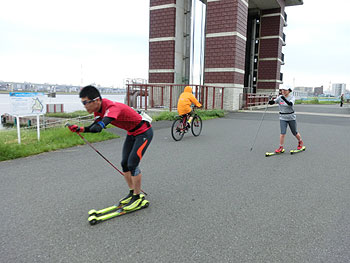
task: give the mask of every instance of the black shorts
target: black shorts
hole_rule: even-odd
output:
[[[135,136],[131,135],[127,135],[123,147],[122,156],[122,160],[121,164],[124,172],[129,172],[130,170],[132,176],[137,176],[142,172],[139,168],[139,164],[153,138],[153,132],[152,127],[141,134]]]

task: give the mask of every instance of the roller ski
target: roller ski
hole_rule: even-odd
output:
[[[129,194],[124,198],[123,198],[120,200],[118,205],[111,206],[100,210],[97,210],[93,209],[88,212],[89,216],[99,216],[104,214],[109,213],[115,210],[117,210],[121,208],[125,205],[129,203],[133,195],[133,190],[130,190]],[[145,196],[141,194],[140,196],[143,197]]]
[[[114,205],[115,206],[111,206],[100,210],[97,210],[93,209],[88,212],[90,218],[90,216],[100,216],[111,212],[119,209],[123,207],[123,205],[119,204],[118,206]]]
[[[300,153],[299,152],[305,151],[306,147],[303,145],[303,141],[301,139],[299,142],[296,150],[292,150],[291,149],[290,154]]]
[[[284,150],[283,146],[281,146],[273,152],[266,152],[265,156],[268,157],[281,154],[285,152],[285,148]]]
[[[125,204],[125,202],[121,203],[123,200],[120,202],[118,206],[113,206],[96,211],[97,210],[90,210],[89,212],[89,216],[88,220],[91,225],[94,225],[100,222],[116,217],[129,213],[145,208],[149,207],[149,201],[144,199],[144,195],[141,194],[137,200],[133,200],[130,196],[130,200],[128,197],[129,202]]]
[[[293,154],[301,152],[306,150],[306,148],[304,145],[301,149],[293,150],[290,151],[290,154]]]

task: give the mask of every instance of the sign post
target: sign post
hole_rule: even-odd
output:
[[[21,143],[20,128],[20,123],[19,116],[16,116],[17,131],[18,137],[18,143],[20,144]]]
[[[17,127],[18,139],[18,143],[21,144],[20,129],[20,117],[29,116],[37,116],[37,136],[40,141],[40,115],[45,114],[46,110],[44,99],[45,98],[44,93],[40,93],[36,92],[32,93],[22,92],[11,92],[10,95],[12,109],[11,114],[16,117]]]
[[[37,137],[39,142],[40,138],[40,120],[39,116],[41,115],[37,114]]]

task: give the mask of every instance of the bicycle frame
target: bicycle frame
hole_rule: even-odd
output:
[[[181,140],[185,133],[187,133],[190,129],[195,137],[199,135],[202,129],[202,121],[200,117],[194,112],[193,112],[193,116],[191,116],[192,114],[190,113],[185,114],[176,116],[176,117],[172,125],[171,132],[171,134],[174,140],[177,141]],[[193,122],[192,120],[191,125],[187,124],[190,117],[193,117]],[[199,132],[198,132],[193,129],[198,129],[199,126]]]
[[[187,123],[189,114],[187,114],[182,117],[182,122],[183,128],[184,130],[188,130]]]

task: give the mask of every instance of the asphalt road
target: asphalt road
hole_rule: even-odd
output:
[[[350,115],[349,109],[340,109],[338,105],[311,107],[297,104],[296,109],[299,130],[307,148],[305,152],[296,155],[284,154],[267,158],[264,153],[278,148],[279,132],[279,122],[277,113],[267,113],[258,135],[254,150],[249,151],[263,113],[230,113],[224,118],[205,121],[202,133],[198,138],[187,133],[181,142],[173,141],[170,134],[171,122],[154,123],[155,136],[141,164],[143,175],[143,190],[148,193],[149,208],[92,226],[87,221],[89,209],[102,209],[111,205],[129,192],[123,178],[90,148],[86,145],[0,163],[0,201],[1,213],[0,236],[0,262],[68,262],[304,262],[350,262],[350,149],[350,118],[329,116],[301,114],[297,112],[328,113]],[[104,155],[119,167],[123,138],[94,144]],[[285,146],[287,151],[296,148],[297,142],[288,130]]]

